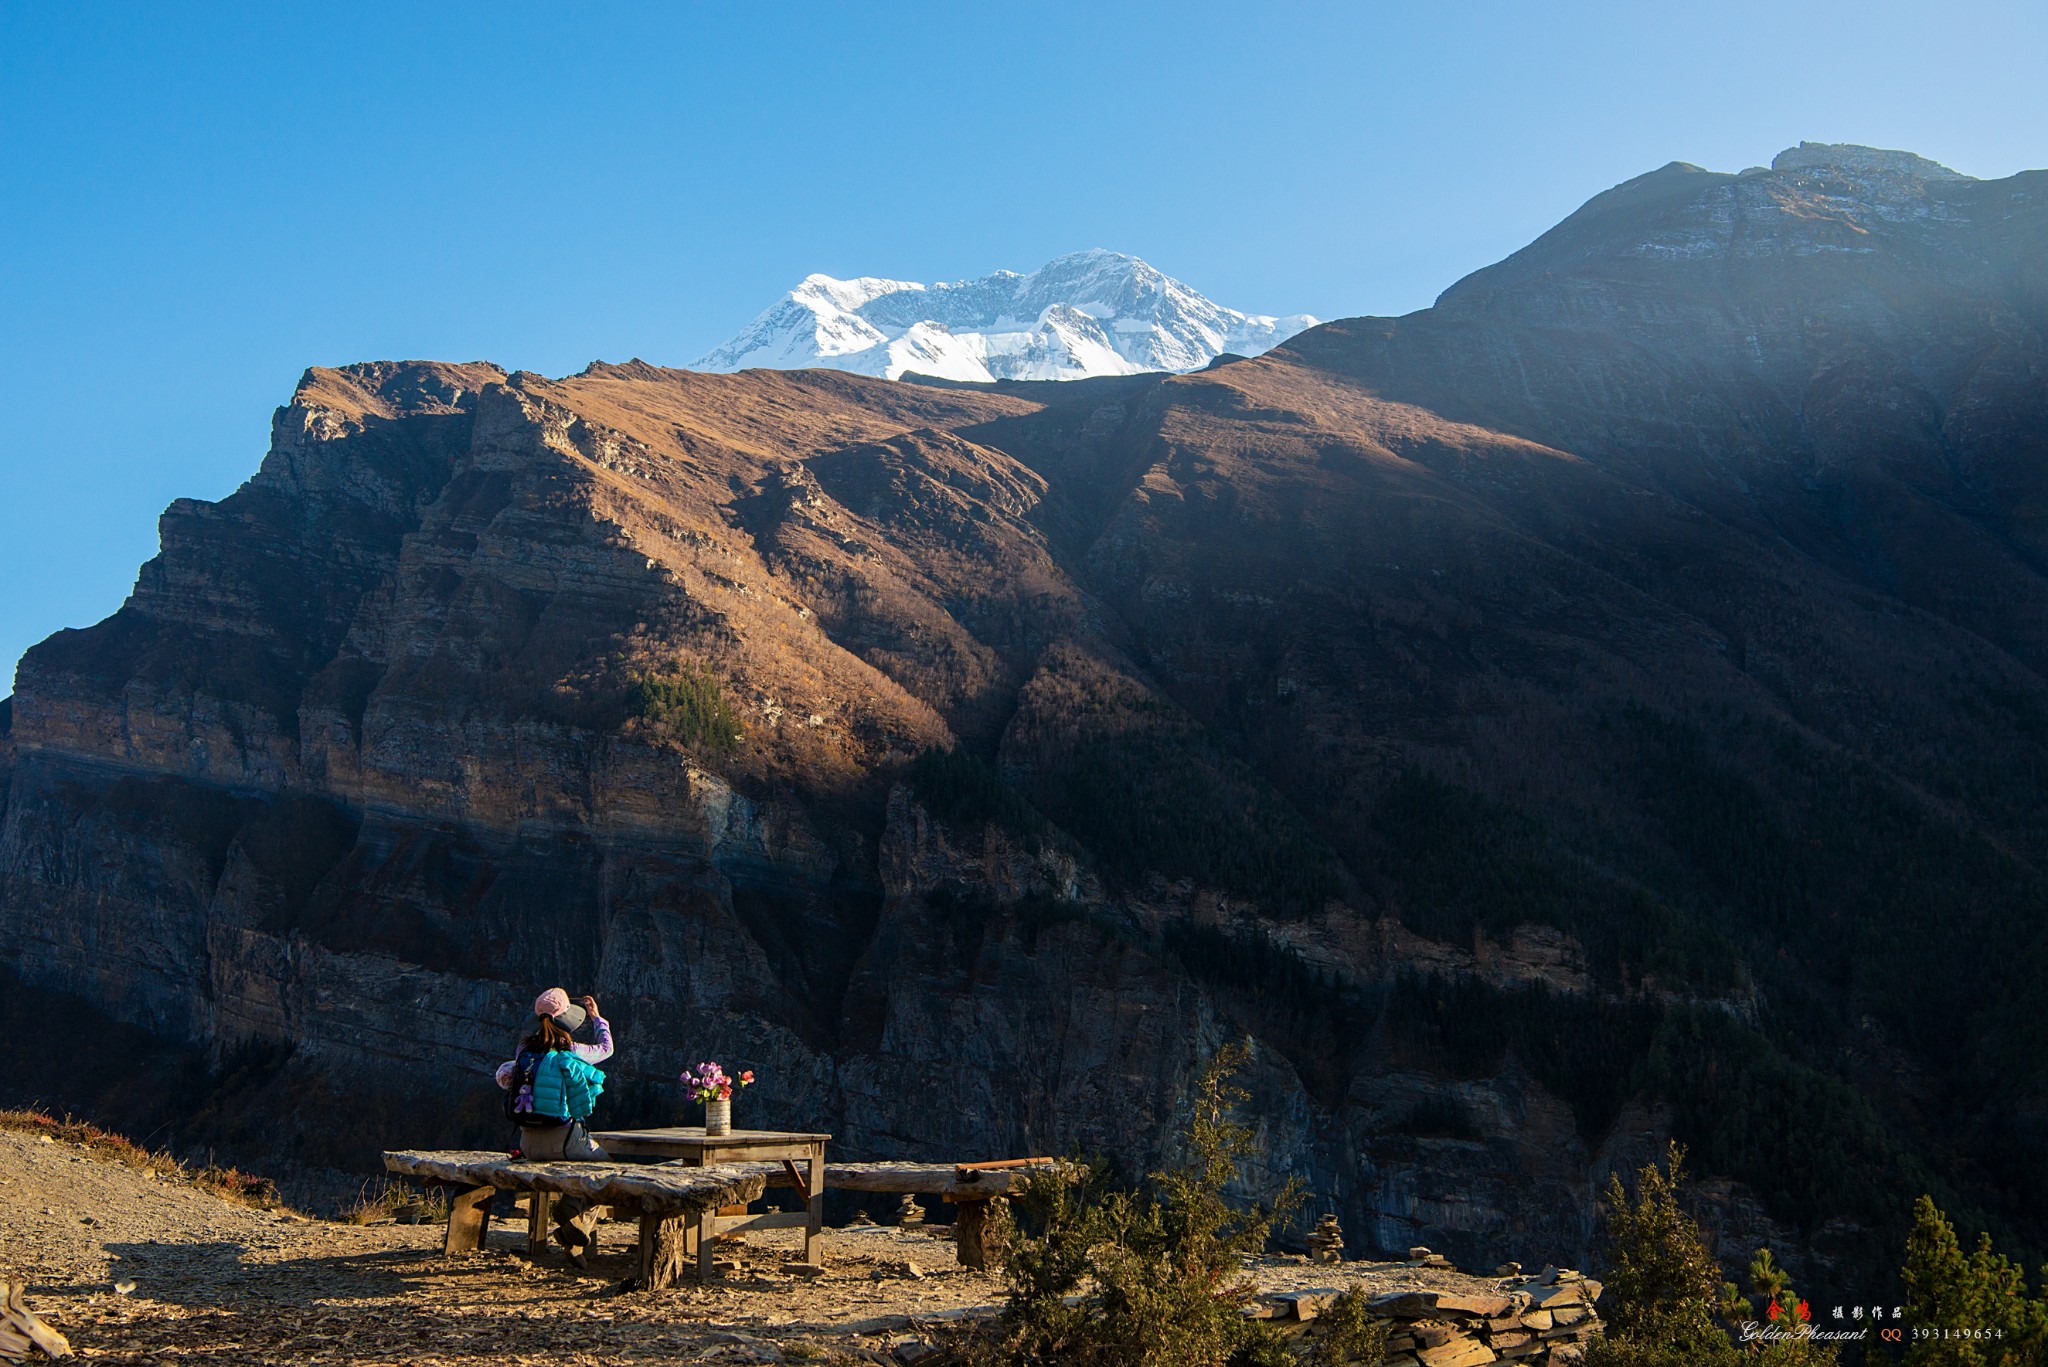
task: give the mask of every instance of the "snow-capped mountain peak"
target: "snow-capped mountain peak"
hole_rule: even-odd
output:
[[[725,345],[697,361],[694,369],[725,372],[749,368],[827,367],[895,379],[909,372],[959,380],[1070,379],[1099,375],[1199,369],[1224,352],[1255,356],[1319,321],[1312,315],[1250,315],[1221,306],[1135,257],[1096,248],[1060,257],[1031,273],[1000,271],[972,280],[929,285],[870,277],[845,280],[814,273]]]

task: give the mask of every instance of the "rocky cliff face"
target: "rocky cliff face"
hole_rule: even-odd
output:
[[[1221,1040],[1249,1034],[1269,1176],[1301,1175],[1360,1241],[1388,1250],[1425,1242],[1468,1264],[1587,1256],[1598,1182],[1676,1132],[1710,1178],[1731,1248],[1762,1233],[1843,1274],[1881,1265],[1908,1185],[2040,1238],[2041,997],[2024,968],[2042,948],[2048,696],[2035,652],[2048,606],[2029,521],[2042,409],[2041,214],[2032,177],[1980,184],[1897,161],[1809,149],[1741,178],[1672,167],[1617,190],[1419,316],[1328,325],[1273,355],[1184,376],[944,389],[814,371],[715,376],[607,365],[564,380],[421,362],[308,372],[256,477],[221,504],[177,503],[127,605],[29,653],[0,736],[0,967],[39,996],[200,1051],[238,1091],[187,1130],[315,1164],[367,1166],[378,1147],[493,1136],[488,1080],[537,987],[597,991],[620,1031],[610,1118],[668,1118],[676,1070],[701,1057],[754,1067],[748,1119],[833,1129],[843,1152],[949,1158],[1080,1147],[1139,1166],[1165,1150],[1188,1075]],[[117,1080],[115,1064],[53,1084],[58,1103],[100,1105]]]

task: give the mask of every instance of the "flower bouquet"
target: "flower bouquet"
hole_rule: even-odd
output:
[[[718,1062],[701,1062],[681,1073],[681,1080],[691,1097],[705,1106],[705,1129],[707,1136],[719,1136],[731,1133],[731,1099],[735,1090],[753,1084],[754,1072],[744,1069],[735,1076],[728,1075]]]

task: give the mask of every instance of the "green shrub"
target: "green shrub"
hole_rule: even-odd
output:
[[[1809,1310],[1767,1248],[1759,1249],[1748,1270],[1753,1299],[1743,1296],[1735,1284],[1721,1280],[1720,1268],[1678,1197],[1684,1181],[1684,1151],[1673,1142],[1661,1165],[1652,1162],[1639,1170],[1633,1199],[1616,1176],[1611,1176],[1602,1202],[1612,1251],[1600,1309],[1609,1322],[1607,1335],[1588,1346],[1585,1367],[1732,1367],[1749,1361],[1772,1367],[1827,1367],[1837,1361],[1836,1350],[1799,1332],[1811,1323]],[[1778,1331],[1737,1348],[1723,1325],[1738,1332],[1753,1322]]]
[[[1965,1256],[1952,1225],[1930,1197],[1923,1195],[1917,1200],[1901,1276],[1906,1290],[1906,1323],[1910,1330],[1961,1331],[1973,1337],[1916,1339],[1905,1357],[1906,1367],[2032,1367],[2048,1360],[2048,1284],[2041,1299],[2028,1296],[2023,1271],[1993,1249],[1989,1234],[1980,1235],[1975,1251]]]
[[[1835,1346],[1805,1337],[1801,1331],[1813,1327],[1807,1303],[1792,1289],[1788,1275],[1779,1267],[1768,1248],[1759,1249],[1748,1268],[1752,1297],[1742,1296],[1734,1283],[1723,1283],[1721,1302],[1722,1318],[1738,1326],[1755,1323],[1782,1336],[1761,1338],[1750,1352],[1751,1359],[1769,1367],[1829,1367],[1839,1359]]]
[[[1373,1319],[1369,1309],[1371,1294],[1362,1286],[1355,1284],[1326,1307],[1316,1320],[1316,1335],[1305,1360],[1308,1367],[1377,1367],[1385,1357],[1390,1328],[1387,1321]]]
[[[1297,1209],[1303,1194],[1292,1182],[1267,1205],[1246,1209],[1224,1195],[1255,1146],[1252,1131],[1231,1115],[1245,1094],[1231,1080],[1249,1057],[1244,1045],[1221,1050],[1198,1082],[1185,1135],[1186,1157],[1136,1190],[1111,1189],[1098,1172],[1077,1187],[1060,1174],[1037,1174],[1024,1185],[1017,1240],[1007,1266],[1011,1294],[998,1324],[969,1354],[978,1363],[1066,1367],[1277,1367],[1293,1357],[1269,1327],[1240,1313],[1253,1292],[1243,1262],[1263,1251],[1274,1225]]]
[[[1732,1367],[1740,1358],[1714,1318],[1723,1288],[1719,1266],[1703,1243],[1698,1227],[1678,1202],[1678,1192],[1683,1181],[1683,1151],[1673,1143],[1662,1165],[1650,1162],[1639,1170],[1633,1199],[1616,1174],[1610,1176],[1602,1205],[1613,1250],[1600,1307],[1609,1324],[1607,1336],[1590,1346],[1586,1367]]]
[[[693,663],[672,674],[635,676],[628,688],[627,701],[630,714],[667,731],[680,744],[708,758],[722,758],[730,754],[744,736],[742,724],[719,683],[706,666]]]

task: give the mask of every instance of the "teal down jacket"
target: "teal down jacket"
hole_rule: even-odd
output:
[[[599,1069],[568,1051],[551,1051],[543,1055],[534,1072],[532,1113],[538,1116],[548,1116],[580,1121],[587,1119],[604,1087],[604,1075]]]

